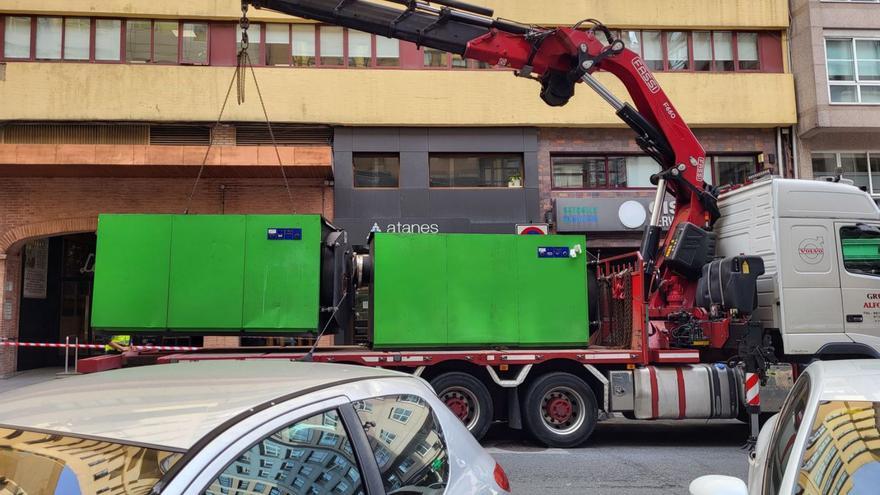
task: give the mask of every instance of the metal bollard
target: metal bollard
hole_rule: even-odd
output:
[[[69,370],[69,334],[65,339],[65,367],[64,374],[68,374]]]

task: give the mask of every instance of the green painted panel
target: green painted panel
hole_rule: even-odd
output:
[[[168,328],[175,330],[242,329],[242,304],[244,271],[245,215],[182,215],[174,217],[172,231],[170,277],[168,312]]]
[[[166,326],[172,223],[172,216],[152,215],[100,215],[98,222],[98,236],[95,263],[94,286],[91,325],[97,329],[124,329],[135,330],[162,329]]]
[[[588,324],[586,284],[586,266],[585,253],[574,258],[538,258],[538,247],[571,247],[579,243],[585,249],[585,240],[584,236],[555,235],[547,236],[526,235],[517,237],[517,259],[519,270],[519,307],[520,345],[585,345],[588,341]]]
[[[247,331],[312,330],[318,328],[322,221],[318,215],[247,215],[246,226],[243,315],[243,326]],[[268,240],[268,229],[301,229],[301,239],[289,240]]]
[[[519,326],[517,312],[518,288],[518,265],[510,258],[516,247],[516,236],[499,235],[451,234],[446,236],[447,242],[446,248],[448,281],[448,344],[455,345],[502,344],[515,345],[519,342]]]
[[[377,233],[374,238],[372,251],[374,258],[373,308],[374,342],[375,347],[393,347],[445,345],[447,341],[447,265],[445,251],[446,237],[438,235],[404,234],[385,234]]]

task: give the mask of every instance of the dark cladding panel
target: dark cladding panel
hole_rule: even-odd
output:
[[[399,128],[400,152],[411,151],[415,151],[428,152],[428,128]]]
[[[400,179],[400,187],[403,189],[427,189],[429,182],[429,176],[427,164],[428,162],[428,153],[424,152],[408,152],[400,151],[400,166],[401,170]]]
[[[426,189],[400,189],[400,195],[401,213],[405,217],[429,218],[431,214],[430,201],[430,192]]]
[[[353,130],[352,150],[356,152],[396,152],[400,150],[400,142],[398,128],[361,128]]]
[[[367,189],[355,189],[351,191],[351,210],[344,213],[340,212],[336,214],[342,216],[363,217],[367,218],[376,217],[391,218],[401,216],[399,193],[399,189],[377,189],[373,190]]]
[[[472,189],[468,190],[440,189],[430,189],[431,217],[461,217],[468,218],[475,222],[503,222],[524,223],[527,217],[525,202],[525,192],[522,188],[510,189]]]
[[[521,152],[525,151],[523,132],[522,128],[430,128],[428,132],[429,151],[434,152]]]
[[[336,190],[343,189],[352,189],[354,186],[353,171],[353,153],[350,151],[334,151],[334,182]]]

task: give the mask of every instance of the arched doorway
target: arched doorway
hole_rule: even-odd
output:
[[[96,238],[95,233],[79,233],[30,239],[21,246],[21,264],[19,278],[18,340],[22,342],[64,342],[67,337],[72,341],[88,342],[93,340],[89,323]],[[63,366],[64,350],[20,347],[17,352],[17,371],[50,366]]]

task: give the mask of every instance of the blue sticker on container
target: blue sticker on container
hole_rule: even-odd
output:
[[[537,253],[539,258],[570,258],[570,247],[537,247]]]
[[[267,240],[302,240],[302,228],[269,228],[267,231]]]

